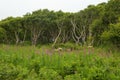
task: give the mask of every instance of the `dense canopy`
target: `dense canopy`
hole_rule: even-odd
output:
[[[96,5],[90,5],[85,9],[75,13],[71,13],[59,11],[55,12],[56,11],[49,11],[48,9],[38,10],[31,13],[28,13],[26,14],[22,17],[9,17],[0,21],[0,43],[9,44],[23,45],[28,44],[32,45],[47,44],[52,43],[53,45],[51,46],[55,46],[58,43],[63,43],[70,42],[75,43],[82,46],[85,45],[92,45],[97,46],[105,44],[110,44],[114,45],[118,47],[120,46],[120,4],[120,0],[111,0],[107,2],[109,3],[102,3],[95,6]]]

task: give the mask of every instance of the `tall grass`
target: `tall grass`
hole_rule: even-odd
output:
[[[86,48],[82,48],[79,50],[68,52],[66,51],[56,52],[52,50],[45,47],[38,48],[30,46],[24,47],[26,46],[16,46],[0,45],[0,80],[57,80],[55,79],[62,80],[120,80],[120,57],[119,53],[110,53],[106,52],[99,48],[100,49],[91,48],[93,49]]]

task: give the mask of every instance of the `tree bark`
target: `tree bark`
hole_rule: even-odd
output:
[[[82,44],[80,43],[80,39],[82,39],[82,36],[83,36],[83,31],[80,32],[79,30],[78,31],[79,34],[76,33],[76,28],[77,28],[75,21],[74,22],[71,20],[71,23],[73,25],[73,30],[72,30],[72,37],[76,44]],[[79,29],[79,28],[78,29]]]
[[[15,35],[16,41],[16,45],[18,45],[19,41],[19,33],[15,31]]]
[[[42,29],[34,28],[32,29],[31,30],[31,35],[32,45],[35,46],[36,46],[37,42],[38,39],[42,31]]]
[[[62,28],[58,27],[59,28],[59,32],[56,38],[55,39],[54,43],[53,43],[52,47],[54,47],[61,33],[61,29]]]

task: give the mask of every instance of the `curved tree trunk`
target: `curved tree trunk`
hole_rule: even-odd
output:
[[[52,47],[54,47],[61,33],[61,28],[59,28],[59,32],[56,38],[55,39],[53,44]]]

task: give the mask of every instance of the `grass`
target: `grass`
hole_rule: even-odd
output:
[[[0,80],[58,80],[56,79],[61,80],[120,80],[120,56],[119,52],[117,53],[110,53],[100,48],[86,48],[88,47],[81,48],[77,50],[70,51],[66,51],[65,49],[62,51],[55,52],[54,49],[48,47],[46,48],[45,46],[40,48],[29,46],[14,46],[4,45],[0,45]]]

